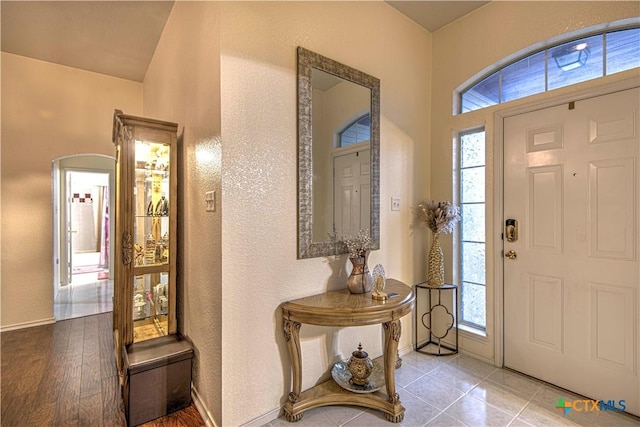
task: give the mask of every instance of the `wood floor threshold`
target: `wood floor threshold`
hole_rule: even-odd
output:
[[[1,332],[0,353],[1,360],[0,397],[1,402],[0,419],[2,427],[62,426],[95,427],[126,426],[123,401],[115,363],[112,330],[112,313],[103,313],[24,329]],[[143,424],[144,427],[197,427],[206,425],[193,403],[185,409]]]

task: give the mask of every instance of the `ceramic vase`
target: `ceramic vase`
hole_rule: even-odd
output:
[[[428,275],[427,282],[429,286],[436,287],[441,287],[444,283],[444,258],[442,249],[439,242],[439,233],[433,233],[433,241],[428,257]]]
[[[363,255],[349,258],[353,266],[351,273],[347,280],[347,287],[350,293],[355,294],[359,294],[369,292],[373,289],[373,278],[367,266],[367,259],[370,252],[365,251]]]

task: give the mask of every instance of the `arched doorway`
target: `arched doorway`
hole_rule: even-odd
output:
[[[53,161],[53,188],[54,284],[54,317],[59,320],[112,311],[113,271],[111,263],[113,224],[109,217],[113,209],[115,185],[115,158],[109,156],[93,154],[84,154],[60,158]]]

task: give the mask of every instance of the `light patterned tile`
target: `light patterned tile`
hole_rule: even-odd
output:
[[[382,411],[372,410],[367,410],[353,419],[343,425],[343,427],[387,427],[392,424],[386,420],[385,415]]]
[[[364,412],[365,408],[355,406],[345,405],[337,405],[335,406],[328,406],[322,408],[322,413],[338,425],[342,425],[360,415]]]
[[[470,395],[466,395],[455,403],[444,412],[446,414],[468,426],[493,426],[498,427],[503,426],[507,426],[515,417],[489,404]]]
[[[528,401],[516,395],[509,390],[496,384],[486,380],[484,380],[473,389],[469,394],[474,397],[490,404],[512,415],[516,415],[527,405]]]
[[[402,406],[405,407],[405,413],[404,418],[400,425],[408,427],[423,426],[441,413],[441,410],[431,405],[404,389],[403,389],[398,392]]]
[[[640,418],[628,414],[606,411],[602,411],[594,418],[594,426],[601,427],[623,427],[640,426]]]
[[[452,360],[458,356],[447,356],[441,357],[428,355],[414,351],[401,357],[403,360],[403,367],[407,364],[424,373],[428,373],[432,371],[443,364],[449,363]]]
[[[518,417],[516,417],[509,425],[509,427],[535,427],[528,423]]]
[[[491,374],[498,369],[494,366],[490,364],[475,358],[465,355],[459,355],[456,359],[452,360],[448,365],[473,375],[477,376],[481,378],[486,378]]]
[[[640,419],[617,413],[570,411],[566,416],[555,408],[561,396],[566,400],[580,400],[585,398],[510,370],[501,369],[464,355],[440,357],[412,352],[403,356],[403,366],[395,372],[397,389],[402,404],[406,410],[403,421],[396,425],[400,427],[444,426],[450,427],[461,426],[473,427],[496,426],[523,427],[583,426],[610,427],[640,426]],[[295,426],[332,427],[362,427],[393,426],[381,411],[345,405],[337,405],[313,409],[306,412],[302,420]],[[293,426],[282,417],[267,425],[271,427]]]
[[[426,376],[417,381],[415,381],[407,386],[405,389],[419,398],[433,406],[439,409],[445,409],[462,396],[464,392],[456,388],[450,386],[435,379]]]
[[[295,423],[291,423],[287,421],[284,415],[268,424],[271,427],[283,427],[295,425],[297,427],[336,427],[340,424],[335,423],[324,414],[326,408],[316,408],[305,411],[301,420]]]
[[[426,374],[422,371],[415,367],[409,364],[404,364],[400,369],[396,369],[395,374],[395,379],[396,387],[404,387],[412,382],[417,380]]]
[[[426,375],[427,377],[435,379],[445,384],[449,387],[458,389],[464,392],[466,392],[470,390],[482,381],[482,378],[461,370],[454,366],[447,365],[443,365]]]
[[[561,397],[566,400],[576,400],[585,399],[581,396],[576,394],[560,388],[544,383],[546,384],[542,384],[540,388],[533,398],[534,401],[542,405],[547,405],[553,407],[558,404],[558,399]]]
[[[598,413],[595,411],[580,411],[570,410],[565,414],[556,408],[561,397],[564,401],[586,400],[587,398],[548,384],[543,384],[538,392],[533,396],[533,402],[537,404],[542,409],[555,414],[561,414],[564,419],[571,421],[579,425],[588,426],[593,424]]]
[[[537,402],[530,402],[524,410],[519,414],[517,418],[534,426],[543,426],[547,427],[562,426],[575,426],[579,425],[567,418],[563,417],[560,412],[558,414],[551,412],[545,408],[541,407]]]
[[[429,427],[467,427],[462,422],[444,413],[442,413],[437,417],[426,425]]]
[[[542,387],[543,383],[527,376],[507,369],[497,369],[487,377],[488,380],[493,382],[510,390],[515,394],[527,400],[531,398]]]

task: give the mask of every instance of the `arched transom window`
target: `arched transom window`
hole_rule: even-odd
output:
[[[525,57],[500,68],[488,76],[484,75],[459,92],[459,113],[464,113],[589,80],[635,68],[640,66],[640,27],[636,27],[600,33],[577,39],[530,53]]]

